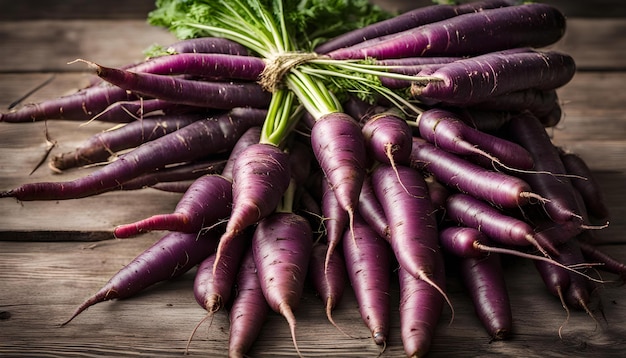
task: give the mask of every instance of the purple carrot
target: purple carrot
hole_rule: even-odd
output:
[[[401,267],[398,270],[400,290],[400,300],[399,304],[400,318],[400,333],[403,346],[407,357],[421,357],[427,354],[431,346],[441,314],[444,302],[443,296],[434,286],[427,282],[414,277],[410,272]],[[436,266],[433,270],[433,282],[439,287],[445,287],[445,272],[443,258],[439,258]]]
[[[373,187],[372,188],[371,176],[367,175],[364,181],[359,198],[359,202],[358,211],[360,215],[377,234],[389,242],[389,224],[382,206],[376,197]]]
[[[250,237],[245,233],[241,234],[247,237],[228,247],[228,252],[223,253],[223,259],[217,270],[213,270],[215,259],[215,253],[211,254],[199,264],[195,276],[193,289],[195,298],[199,305],[207,311],[207,315],[198,324],[194,329],[191,335],[192,338],[198,327],[206,320],[210,318],[218,311],[223,308],[226,303],[230,301],[237,274],[244,255],[248,248],[250,243]]]
[[[261,58],[253,56],[244,56],[210,53],[180,53],[152,58],[127,69],[128,71],[167,75],[188,75],[199,76],[203,78],[226,80],[233,79],[256,81],[265,67],[265,63]]]
[[[508,134],[512,140],[523,146],[531,155],[535,164],[534,170],[542,173],[520,174],[530,185],[536,193],[547,199],[543,204],[547,213],[551,219],[559,223],[571,221],[583,226],[582,214],[577,211],[577,203],[574,194],[574,189],[557,149],[552,142],[545,128],[537,118],[530,113],[526,112],[512,118],[507,125]]]
[[[565,33],[565,18],[561,12],[553,6],[539,3],[484,10],[479,12],[465,14],[400,32],[382,41],[376,41],[370,46],[340,49],[328,53],[333,59],[361,59],[369,57],[380,59],[420,56],[464,56],[485,53],[518,47],[543,47],[558,41]]]
[[[303,293],[313,242],[311,229],[306,219],[295,214],[286,212],[277,212],[262,219],[255,229],[252,240],[252,249],[263,293],[270,307],[285,318],[289,325],[295,349],[301,356],[296,340],[296,319],[293,312],[297,308]]]
[[[242,244],[232,245],[229,249],[232,251],[224,255],[228,257],[223,261],[224,263],[214,274],[213,269],[215,254],[211,254],[200,263],[195,274],[193,289],[194,296],[198,304],[207,311],[207,315],[195,326],[188,341],[188,347],[197,330],[207,319],[211,319],[215,313],[222,309],[229,300],[233,292],[237,274],[243,257],[249,246],[249,240],[241,240]]]
[[[344,257],[340,250],[334,250],[327,261],[328,244],[320,242],[314,244],[308,267],[308,275],[314,288],[324,305],[327,318],[331,324],[344,333],[335,322],[332,316],[333,311],[341,300],[348,280]]]
[[[90,121],[96,120],[101,122],[126,123],[155,116],[166,115],[175,115],[189,113],[199,113],[204,112],[208,114],[210,110],[202,107],[185,105],[173,102],[152,98],[141,98],[129,101],[121,101],[115,102],[90,118]]]
[[[346,231],[346,237],[342,240],[343,246],[343,251],[348,277],[356,297],[361,317],[368,328],[375,343],[381,346],[387,342],[390,324],[390,294],[389,296],[391,265],[388,243],[377,235],[357,214],[354,220],[353,239],[350,232]]]
[[[390,165],[381,164],[372,171],[372,186],[389,222],[391,247],[399,265],[417,278],[428,283],[438,290],[445,299],[450,302],[442,288],[433,281],[433,270],[442,254],[439,248],[438,239],[438,229],[434,209],[428,195],[427,185],[420,173],[413,169],[405,166],[398,166],[395,171]]]
[[[220,82],[185,79],[173,76],[134,72],[102,66],[94,63],[85,61],[95,69],[97,75],[104,80],[125,90],[147,96],[181,104],[218,109],[231,109],[237,107],[265,108],[269,105],[271,94],[263,90],[257,83],[245,82],[238,83],[232,82]]]
[[[459,224],[478,229],[493,241],[506,246],[516,246],[521,247],[533,245],[546,256],[550,256],[547,253],[558,254],[557,249],[548,245],[548,243],[539,244],[536,239],[532,227],[524,221],[515,218],[502,212],[489,204],[483,201],[466,194],[456,193],[449,196],[446,203],[446,214],[449,219]]]
[[[536,116],[541,117],[548,115],[556,107],[560,106],[558,94],[556,90],[542,90],[531,88],[529,89],[515,91],[489,98],[473,105],[473,107],[485,110],[514,111],[521,111],[528,110]]]
[[[214,232],[209,232],[201,234],[193,233],[188,234],[176,232],[167,234],[139,255],[131,262],[114,275],[100,290],[81,304],[69,319],[61,325],[65,325],[89,307],[93,305],[107,300],[127,298],[132,296],[152,285],[181,275],[191,269],[214,251],[216,247],[219,235]]]
[[[573,58],[566,54],[554,51],[508,51],[490,53],[457,61],[440,66],[433,72],[428,75],[429,80],[425,82],[414,82],[411,89],[411,94],[417,99],[432,102],[442,102],[449,105],[463,105],[474,104],[491,99],[495,96],[504,95],[511,92],[529,89],[552,90],[563,86],[573,78],[576,68]]]
[[[118,226],[114,230],[114,235],[118,238],[127,238],[147,232],[157,230],[167,230],[191,233],[196,232],[205,227],[211,227],[215,224],[228,218],[231,212],[232,194],[230,181],[219,175],[206,175],[195,180],[179,201],[172,213],[155,215],[135,222]]]
[[[228,353],[230,357],[244,358],[261,331],[261,329],[270,310],[263,294],[251,248],[245,254],[238,272],[236,280],[236,284],[237,290],[229,314],[230,321]]]
[[[626,281],[626,265],[611,255],[603,251],[599,246],[578,240],[578,245],[584,258],[590,262],[601,263],[601,265],[597,267],[597,269],[619,275],[621,280],[624,282]]]
[[[325,236],[328,247],[325,266],[328,264],[335,250],[341,243],[345,229],[348,225],[350,220],[348,214],[339,203],[335,191],[328,181],[328,179],[324,177],[322,180],[323,190],[323,195],[320,204],[324,222],[323,223],[326,234]]]
[[[351,219],[358,205],[359,195],[365,175],[366,157],[365,143],[361,129],[355,119],[344,113],[336,112],[323,116],[315,121],[311,134],[311,145],[315,156],[321,168],[333,189],[342,208],[348,213]]]
[[[246,47],[228,39],[217,37],[197,37],[199,38],[186,39],[167,45],[166,50],[171,53],[215,53],[244,56],[245,55],[249,55],[249,51]]]
[[[485,9],[511,5],[510,1],[488,0],[454,6],[450,5],[434,5],[417,8],[386,20],[383,20],[338,36],[329,40],[315,48],[316,52],[324,54],[342,48],[360,44],[367,40],[374,39],[394,34],[420,26],[450,18],[461,14],[478,11]]]
[[[86,165],[103,162],[120,151],[136,147],[144,143],[163,136],[184,127],[193,122],[207,117],[206,115],[195,113],[193,114],[188,114],[168,116],[158,116],[147,118],[129,123],[113,130],[105,131],[93,135],[72,152],[63,153],[52,158],[50,165],[57,170],[63,170]]]
[[[468,125],[483,132],[492,133],[496,133],[509,121],[512,116],[517,114],[516,112],[512,112],[505,110],[500,111],[498,110],[488,110],[472,107],[443,107],[447,110],[452,112]]]
[[[218,158],[211,160],[205,160],[189,163],[185,163],[178,165],[161,169],[139,176],[120,185],[120,190],[135,190],[150,187],[160,186],[163,187],[167,186],[158,184],[177,183],[188,183],[185,189],[174,191],[183,193],[187,190],[190,184],[197,179],[202,176],[210,174],[218,174],[222,172],[227,160],[223,158]]]
[[[265,120],[266,110],[243,108],[237,108],[225,113],[205,120],[197,121],[179,130],[147,143],[122,156],[117,160],[95,171],[84,177],[68,182],[50,182],[25,184],[17,188],[0,193],[0,197],[14,197],[19,200],[58,200],[79,198],[97,194],[117,188],[120,184],[143,174],[171,164],[192,161],[208,155],[229,151],[248,128],[259,125]]]
[[[604,222],[608,222],[610,216],[603,191],[599,183],[591,170],[583,158],[578,154],[558,148],[561,160],[567,173],[572,176],[571,181],[572,184],[580,194],[589,215],[595,219]]]
[[[411,166],[431,174],[441,183],[462,192],[502,207],[513,208],[527,204],[530,198],[540,198],[537,194],[533,193],[529,184],[525,181],[517,177],[503,172],[487,169],[440,148],[418,137],[414,137],[411,158]]]
[[[290,172],[293,179],[298,186],[306,182],[311,173],[311,164],[314,159],[314,157],[309,144],[298,140],[295,140],[290,142],[288,146],[289,150]]]
[[[399,112],[392,110],[388,110],[368,117],[362,127],[362,131],[367,150],[373,158],[380,162],[394,166],[397,164],[401,164],[405,165],[409,164],[412,144],[412,131],[409,125]]]
[[[175,193],[180,193],[182,194],[189,190],[189,189],[195,180],[180,180],[182,181],[161,182],[151,185],[150,188],[166,192]]]
[[[274,145],[261,143],[257,143],[246,147],[238,156],[234,163],[232,185],[232,210],[224,233],[221,238],[218,246],[215,267],[219,264],[221,253],[240,232],[250,226],[257,223],[262,219],[274,212],[281,200],[290,182],[289,154]]]
[[[236,162],[238,158],[245,149],[250,146],[259,142],[261,135],[261,126],[253,126],[245,131],[237,141],[232,149],[229,154],[228,160],[221,174],[224,177],[232,181],[233,175],[233,169]]]
[[[421,113],[417,118],[420,137],[442,149],[455,154],[466,156],[478,155],[482,156],[496,164],[509,168],[522,169],[531,169],[534,165],[533,160],[529,152],[517,143],[477,130],[466,124],[457,116],[453,113],[444,109],[432,108]]]
[[[451,194],[450,189],[445,186],[439,182],[432,175],[428,175],[424,178],[428,188],[429,197],[433,205],[433,207],[437,212],[443,211],[447,197]]]
[[[499,254],[493,253],[480,258],[461,258],[459,261],[460,270],[459,271],[464,285],[472,300],[477,315],[490,336],[494,340],[499,340],[506,339],[512,332],[513,324],[512,311],[510,301]]]
[[[115,102],[122,101],[129,101],[137,99],[137,95],[114,86],[107,84],[103,84],[83,89],[68,95],[43,101],[38,103],[28,104],[6,113],[0,113],[0,122],[21,123],[56,119],[78,121],[87,121]],[[123,123],[128,120],[122,120]]]
[[[564,292],[565,301],[569,306],[577,309],[581,309],[587,312],[590,317],[595,320],[595,316],[591,311],[589,307],[592,289],[592,281],[580,275],[575,275],[569,272],[570,278],[570,284]],[[560,253],[558,260],[565,265],[578,265],[583,264],[586,262],[577,241],[576,240],[572,240],[558,247]]]
[[[470,227],[460,226],[451,226],[440,230],[439,236],[439,240],[443,250],[456,257],[478,259],[483,258],[492,254],[501,255],[517,256],[523,258],[540,261],[543,261],[571,272],[580,273],[574,269],[565,266],[554,259],[531,254],[512,248],[494,246],[494,243],[482,232],[478,229]],[[582,276],[589,277],[583,274]]]

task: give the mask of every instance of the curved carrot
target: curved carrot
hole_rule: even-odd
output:
[[[297,344],[295,335],[296,321],[293,311],[297,308],[303,291],[313,243],[312,238],[312,232],[307,220],[296,214],[285,212],[276,212],[260,221],[255,230],[252,241],[253,254],[263,293],[270,307],[276,312],[284,316],[290,327],[292,338],[296,351],[301,355]]]
[[[171,232],[167,234],[139,255],[119,271],[99,290],[80,305],[69,319],[61,325],[66,325],[77,316],[92,305],[105,301],[114,299],[127,298],[156,283],[179,276],[192,268],[209,255],[216,248],[219,235],[214,232],[208,232],[204,234]]]

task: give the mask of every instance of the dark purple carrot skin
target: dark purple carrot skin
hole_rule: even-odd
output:
[[[242,135],[237,141],[232,149],[229,154],[228,160],[226,164],[221,173],[222,176],[232,181],[233,175],[233,168],[237,159],[243,150],[251,145],[256,144],[259,142],[261,134],[261,126],[254,126],[245,131]]]
[[[222,253],[222,259],[216,270],[214,270],[215,258],[215,254],[211,255],[205,259],[199,264],[194,281],[194,296],[199,305],[205,309],[209,314],[213,314],[222,308],[230,300],[236,281],[237,271],[238,271],[244,255],[250,244],[250,236],[247,232],[243,232],[241,240],[235,240],[233,244],[228,246],[226,251]]]
[[[181,115],[151,117],[132,122],[114,130],[101,132],[94,135],[81,144],[78,148],[73,151],[54,156],[51,160],[51,164],[55,169],[62,170],[106,161],[110,157],[120,151],[136,147],[144,143],[163,136],[179,129],[197,120],[206,118],[206,115],[200,114],[185,114]]]
[[[427,176],[424,178],[428,188],[429,197],[433,205],[433,207],[438,213],[444,211],[446,201],[451,192],[449,188],[446,187],[439,182],[432,176]]]
[[[449,105],[470,105],[491,99],[495,96],[504,95],[511,92],[525,90],[530,88],[542,90],[552,90],[563,86],[573,78],[576,68],[573,58],[566,54],[554,51],[521,51],[512,53],[505,51],[497,53],[490,53],[442,65],[429,75],[440,80],[432,81],[424,85],[417,83],[412,84],[411,93],[415,98],[433,101],[441,101]]]
[[[588,311],[588,307],[591,298],[592,282],[584,276],[568,272],[570,279],[570,284],[564,291],[565,302],[571,307]],[[564,265],[572,265],[581,264],[586,262],[581,250],[576,240],[571,240],[558,247],[559,255],[556,259]]]
[[[558,152],[541,122],[534,116],[527,111],[511,118],[507,126],[507,133],[511,139],[526,148],[533,158],[535,165],[534,170],[550,174],[533,173],[520,175],[532,187],[533,191],[549,201],[543,204],[549,217],[556,222],[561,223],[572,221],[578,224],[582,224],[581,213],[577,212],[577,204],[570,178],[566,176],[567,172]]]
[[[474,13],[468,13],[400,32],[384,41],[379,41],[367,47],[338,49],[327,54],[334,59],[360,59],[370,57],[381,59],[420,56],[463,56],[480,54],[518,47],[544,47],[557,41],[563,36],[565,29],[565,18],[559,10],[546,4],[529,4],[502,8],[489,9]]]
[[[372,187],[383,209],[389,223],[391,247],[399,264],[415,276],[422,279],[431,275],[438,257],[441,253],[439,249],[437,224],[433,206],[428,195],[428,188],[421,174],[414,169],[403,166],[397,166],[397,171],[388,165],[381,164],[375,168],[372,174]]]
[[[492,133],[498,133],[514,114],[518,113],[505,110],[501,111],[495,110],[488,110],[472,107],[442,107],[445,109],[452,112],[468,125],[483,132]]]
[[[556,247],[565,244],[569,241],[575,239],[583,230],[578,223],[571,221],[561,223],[557,223],[544,217],[539,219],[534,220],[535,230],[535,239],[541,244],[550,245]]]
[[[439,148],[419,137],[414,137],[411,158],[411,166],[431,174],[441,183],[457,190],[501,207],[513,208],[525,205],[528,201],[527,194],[531,193],[530,185],[518,177],[506,173],[488,169],[473,163],[459,156]]]
[[[332,312],[342,299],[348,280],[344,257],[340,250],[334,250],[326,263],[328,244],[321,242],[314,244],[308,267],[308,276],[313,287],[324,304],[325,309],[328,320],[334,324],[332,317]]]
[[[532,157],[528,151],[516,143],[475,129],[468,125],[452,112],[443,109],[433,108],[421,113],[417,118],[420,137],[437,146],[449,152],[466,156],[478,155],[497,160],[501,163],[509,167],[521,169],[531,169],[534,165]]]
[[[222,172],[227,160],[222,158],[212,160],[199,161],[191,163],[186,163],[179,165],[158,170],[142,175],[124,183],[120,187],[121,190],[135,190],[150,187],[161,187],[161,191],[170,183],[187,183],[184,189],[174,190],[183,194],[195,180],[205,175],[218,174]]]
[[[247,48],[233,41],[224,38],[216,37],[198,37],[200,38],[186,39],[173,43],[167,46],[167,50],[172,53],[215,53],[244,56],[250,54]]]
[[[164,75],[192,75],[204,78],[218,79],[225,80],[232,79],[254,81],[258,79],[265,66],[265,62],[257,56],[243,56],[223,54],[207,53],[180,53],[152,58],[134,66],[126,70],[137,72],[141,72]]]
[[[246,147],[238,156],[234,163],[232,188],[233,200],[233,207],[231,215],[226,227],[226,232],[220,243],[220,247],[226,244],[224,239],[237,234],[267,216],[275,210],[289,184],[290,179],[289,154],[274,145],[258,143]]]
[[[343,245],[343,251],[348,277],[356,297],[361,317],[371,333],[374,342],[379,345],[384,345],[388,337],[390,322],[390,284],[391,262],[388,243],[377,235],[364,221],[360,216],[356,215],[354,221],[354,240],[350,231],[346,231],[345,236],[342,241]]]
[[[430,349],[441,314],[444,303],[444,299],[440,292],[427,282],[416,278],[400,266],[398,270],[400,289],[400,304],[399,302],[401,338],[405,352],[408,357],[424,357]],[[436,267],[433,271],[433,280],[436,285],[440,287],[445,287],[445,273],[443,259],[439,259]]]
[[[622,281],[626,283],[626,264],[625,264],[609,254],[601,250],[601,248],[596,245],[578,240],[578,245],[584,258],[588,262],[599,263],[603,264],[596,268],[600,270],[619,275]]]
[[[446,202],[446,214],[449,219],[459,224],[478,229],[495,242],[508,246],[528,246],[533,245],[538,246],[535,242],[534,232],[531,226],[525,222],[505,214],[489,204],[483,201],[466,194],[458,193],[450,195]],[[542,249],[551,254],[558,254],[557,249],[549,245],[549,243],[542,243]]]
[[[461,14],[479,11],[486,9],[512,5],[511,1],[490,0],[485,1],[479,1],[455,6],[447,5],[436,5],[421,7],[415,9],[393,17],[341,35],[327,41],[316,48],[315,51],[319,53],[327,53],[340,48],[356,46],[369,40],[388,36],[396,33],[427,24],[450,18]]]
[[[134,72],[94,64],[89,66],[96,66],[96,74],[102,79],[123,89],[147,96],[181,104],[218,109],[229,109],[241,107],[266,108],[270,102],[271,94],[265,91],[257,83],[245,82],[238,83],[232,82],[220,82],[185,79],[173,76]]]
[[[270,309],[263,295],[256,267],[252,253],[252,249],[248,249],[243,258],[237,275],[236,282],[237,290],[231,307],[229,313],[230,324],[229,333],[229,357],[238,358],[243,358],[250,349],[253,343],[260,333],[265,320],[269,313]]]
[[[0,113],[0,122],[15,123],[25,123],[44,120],[54,120],[58,119],[76,121],[87,121],[115,102],[124,101],[129,101],[137,99],[137,95],[111,85],[105,84],[79,90],[75,93],[52,99],[45,100],[38,103],[28,104],[6,113]],[[121,120],[121,122],[126,122],[129,120]]]
[[[599,221],[608,222],[610,215],[603,191],[600,185],[596,179],[593,173],[583,158],[575,153],[566,151],[559,147],[559,153],[565,169],[568,174],[577,176],[579,178],[570,178],[572,184],[580,194],[584,203],[585,208],[590,216]]]
[[[313,228],[315,234],[322,232],[323,220],[323,216],[320,204],[305,186],[300,186],[296,188],[296,196],[294,212],[308,219],[312,228]]]
[[[362,127],[362,131],[367,150],[373,158],[380,162],[392,165],[399,164],[408,165],[410,161],[410,157],[412,144],[412,130],[404,118],[398,113],[392,110],[388,110],[368,117]]]
[[[172,193],[178,193],[183,194],[188,190],[195,180],[180,180],[182,181],[161,182],[151,185],[150,188],[161,191]]]
[[[521,111],[528,110],[536,116],[541,117],[548,115],[556,107],[560,106],[558,95],[556,90],[542,90],[531,88],[528,89],[516,91],[493,97],[472,105],[475,108],[486,110],[511,111]]]
[[[130,101],[122,101],[116,102],[91,117],[90,120],[96,120],[101,122],[122,123],[126,123],[141,119],[147,118],[159,115],[173,115],[189,113],[193,112],[197,113],[204,112],[208,115],[211,110],[202,107],[185,105],[174,102],[166,101],[160,99],[150,98],[141,98]]]
[[[309,145],[298,140],[294,140],[288,144],[289,152],[290,172],[293,179],[298,186],[306,182],[311,173],[311,164],[314,159],[314,157]]]
[[[296,344],[295,329],[296,321],[293,312],[298,306],[303,293],[310,258],[313,244],[311,228],[307,220],[297,214],[285,212],[276,212],[261,220],[256,227],[252,239],[252,250],[263,293],[270,307],[276,312],[285,317],[289,324],[295,348],[299,351]]]
[[[340,204],[348,213],[353,212],[357,209],[359,193],[365,176],[366,154],[365,142],[359,125],[356,120],[344,113],[338,112],[325,115],[316,121],[311,133],[311,144],[315,156],[320,166],[336,194]]]
[[[229,180],[219,175],[206,175],[197,179],[193,183],[180,199],[172,213],[155,215],[135,222],[118,226],[114,229],[114,235],[118,238],[125,238],[156,230],[166,230],[190,233],[197,232],[204,227],[210,227],[219,222],[228,218],[231,213],[232,197],[232,186]]]
[[[328,261],[337,247],[341,244],[345,229],[348,225],[350,220],[348,213],[340,204],[333,188],[328,181],[326,177],[322,179],[323,191],[322,198],[320,204],[323,217],[323,223],[326,235],[325,236],[328,247],[326,260]]]
[[[371,181],[371,177],[367,175],[363,183],[359,199],[358,211],[360,215],[378,235],[388,241],[390,240],[390,233],[389,224],[384,212],[383,208],[376,196]]]
[[[118,272],[97,292],[81,304],[69,319],[61,325],[65,325],[90,306],[107,300],[127,298],[132,296],[152,285],[181,275],[188,271],[199,263],[215,250],[219,236],[215,231],[200,234],[196,233],[186,233],[172,232],[165,235],[159,240],[140,254]]]
[[[468,257],[459,259],[460,270],[459,270],[462,281],[466,289],[472,300],[477,316],[480,320],[488,333],[493,340],[502,340],[508,338],[512,332],[513,323],[512,313],[509,296],[501,264],[500,255],[496,253],[491,253],[480,258],[472,258]]]
[[[342,104],[344,112],[356,120],[357,122],[362,123],[368,117],[383,110],[383,108],[375,104],[372,104],[360,99],[353,96],[349,96],[347,100]]]
[[[474,244],[478,243],[486,245],[490,244],[489,239],[479,230],[475,228],[459,226],[453,226],[444,228],[439,231],[439,241],[443,250],[448,253],[460,258],[481,258],[488,255],[487,253],[477,248]]]
[[[550,293],[555,296],[564,299],[564,294],[570,285],[570,277],[569,272],[559,267],[547,262],[538,260],[532,260],[545,286]],[[565,302],[563,302],[564,306]]]
[[[205,120],[197,121],[179,130],[147,143],[122,156],[117,160],[86,176],[72,181],[64,182],[33,183],[23,185],[17,188],[0,193],[0,197],[14,197],[19,200],[59,200],[81,198],[118,188],[120,184],[138,176],[170,164],[192,161],[213,154],[226,152],[232,149],[236,142],[248,128],[262,124],[266,115],[266,110],[243,108],[237,108],[225,113]]]

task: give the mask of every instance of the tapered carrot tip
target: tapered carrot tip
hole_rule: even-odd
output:
[[[15,190],[7,190],[9,191],[4,191],[0,192],[0,198],[13,197],[15,197]]]
[[[64,322],[60,324],[61,327],[66,325],[69,323],[80,314],[84,311],[91,306],[95,304],[103,301],[101,295],[96,294],[85,301],[79,306],[69,319]]]

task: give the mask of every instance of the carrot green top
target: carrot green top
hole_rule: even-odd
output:
[[[208,36],[221,37],[237,42],[266,61],[266,69],[260,79],[260,84],[273,95],[262,133],[261,142],[280,146],[296,123],[303,107],[317,119],[326,114],[341,111],[341,98],[348,92],[373,103],[375,95],[382,95],[403,108],[408,108],[414,112],[419,110],[409,102],[407,93],[388,89],[381,85],[379,76],[391,76],[412,80],[416,77],[394,74],[370,60],[333,60],[316,54],[311,50],[319,43],[340,34],[389,17],[391,16],[365,0],[316,0],[294,1],[272,0],[157,0],[157,9],[149,14],[148,21],[153,25],[166,27],[181,39]]]

